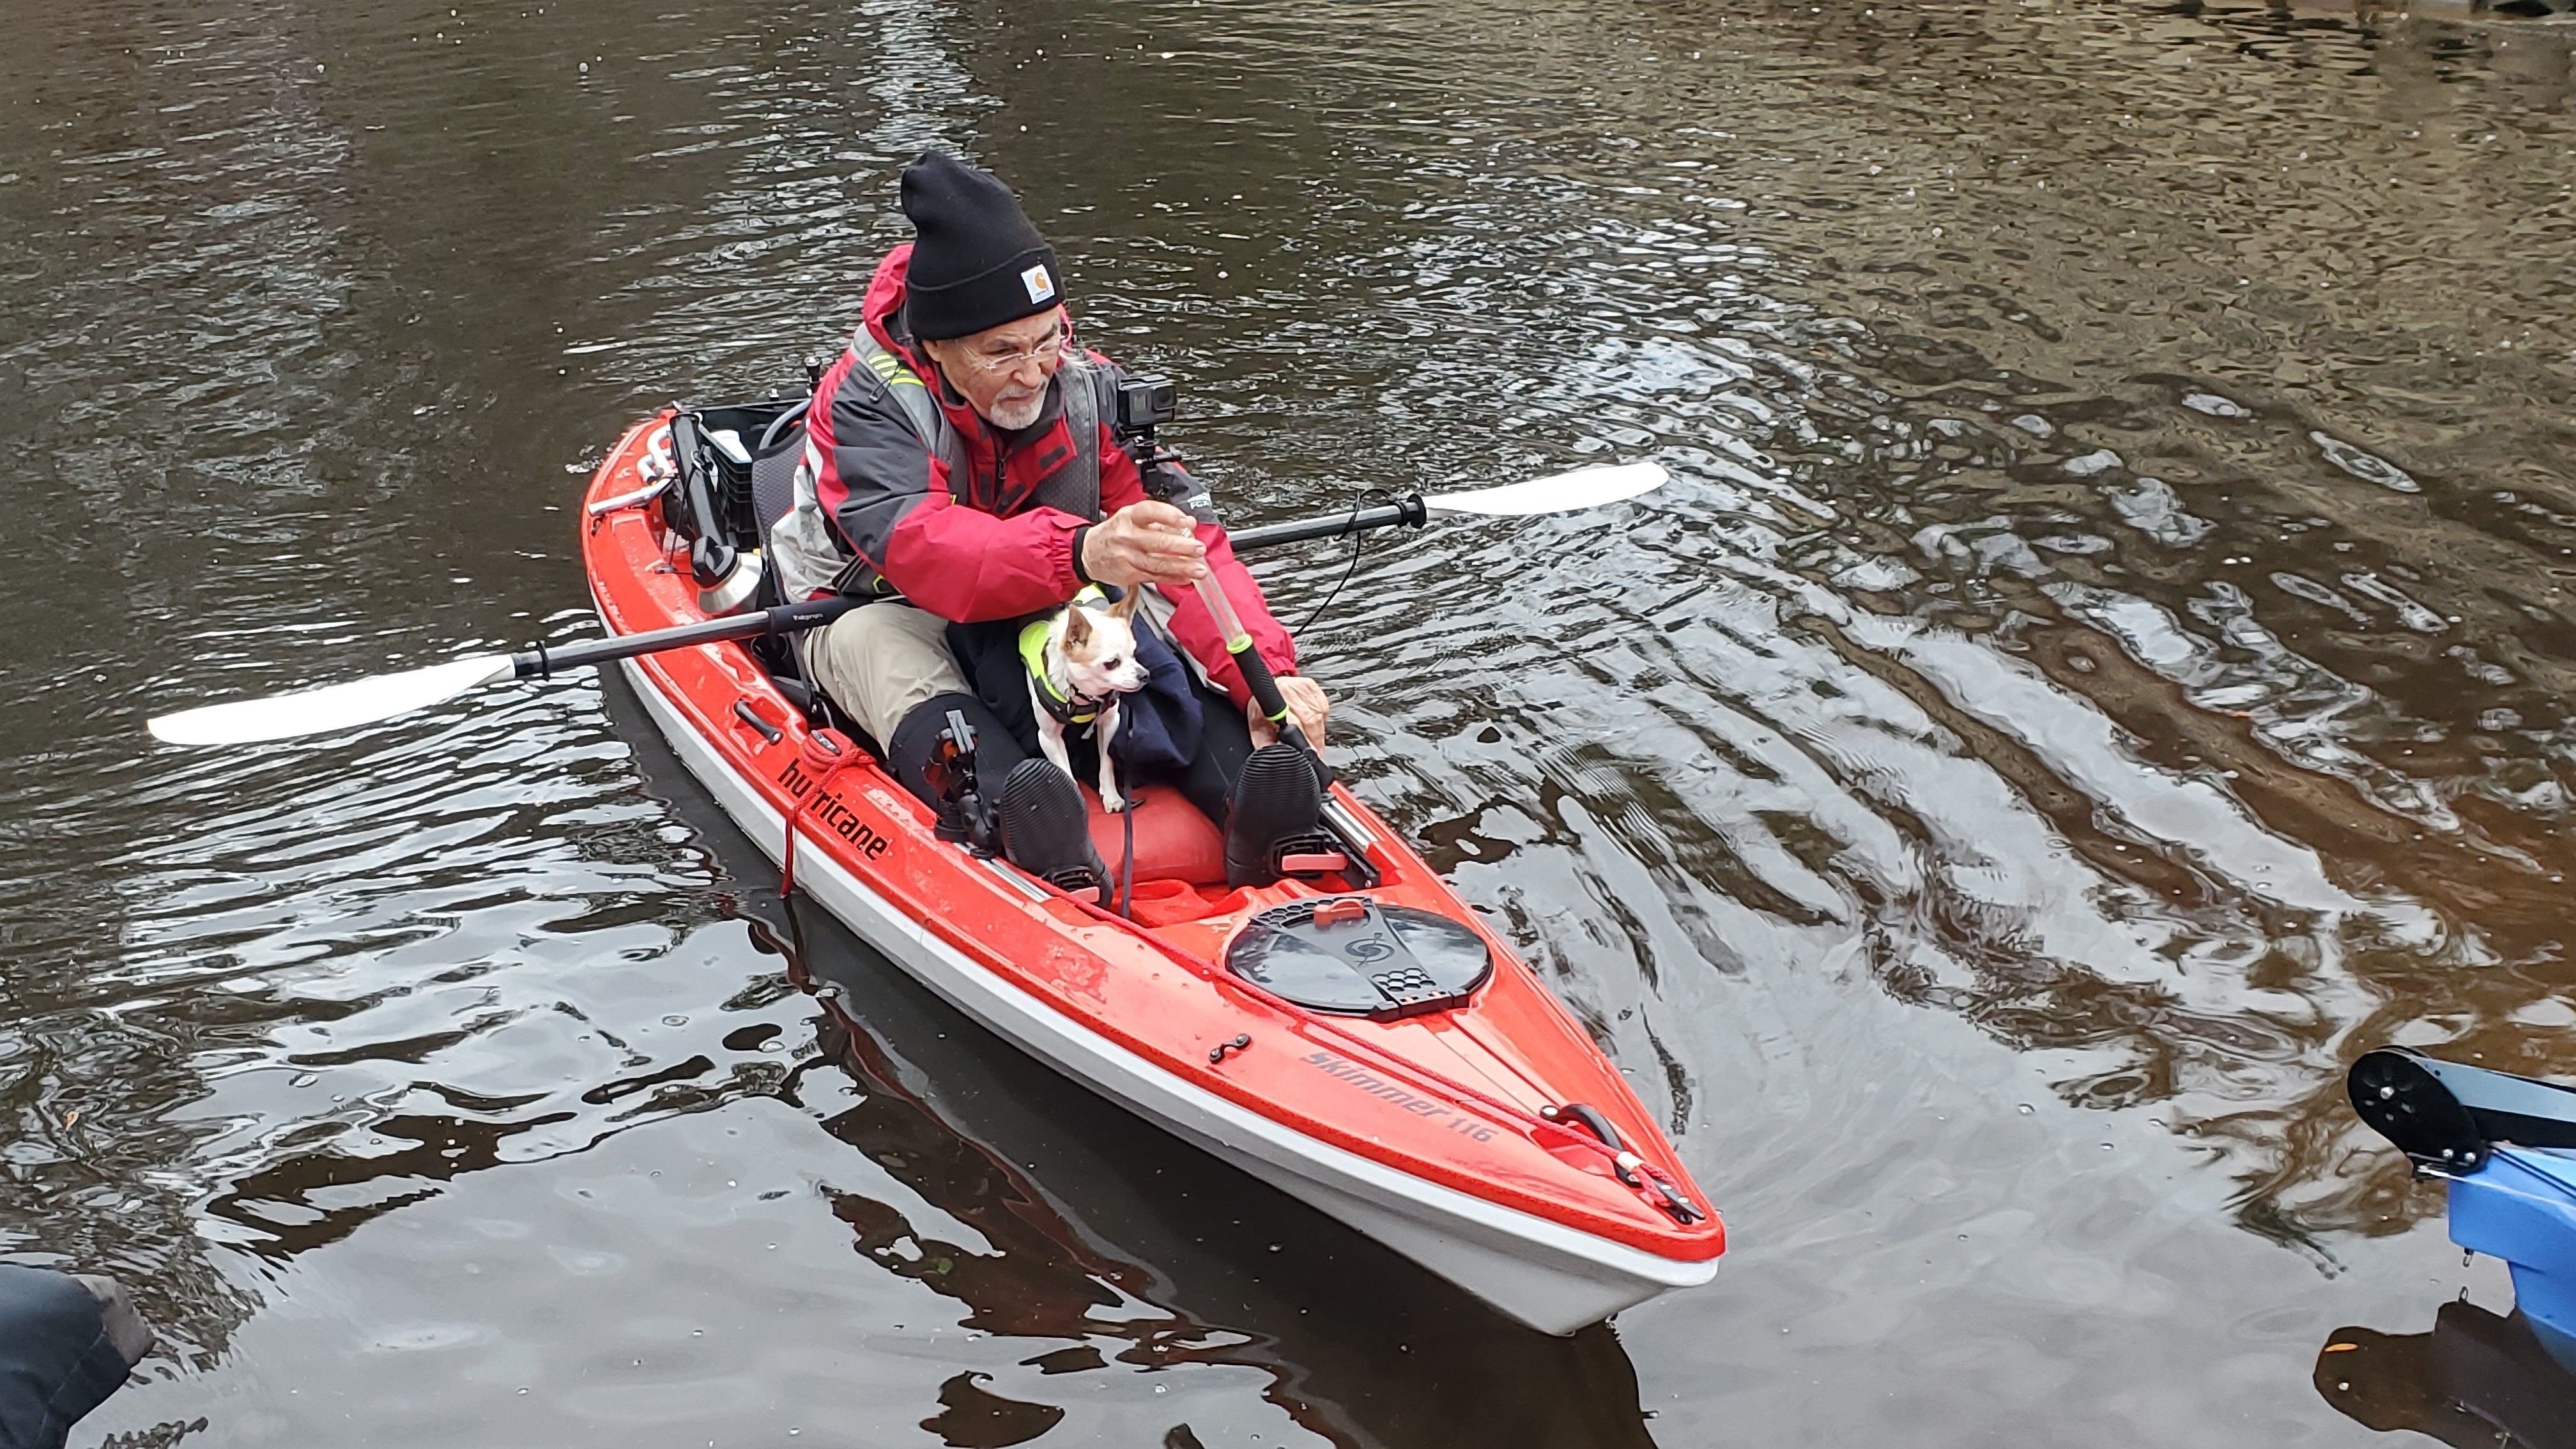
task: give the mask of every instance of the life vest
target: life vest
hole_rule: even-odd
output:
[[[771,530],[772,550],[785,596],[797,600],[822,591],[886,598],[898,593],[870,563],[844,550],[824,517],[815,487],[823,462],[809,432],[794,480],[794,507]],[[865,398],[892,405],[935,458],[945,463],[952,483],[951,503],[975,506],[953,488],[969,479],[972,464],[964,440],[923,379],[862,324],[849,347],[858,364],[847,370],[841,388],[860,387]],[[1072,454],[1042,478],[1025,506],[1052,507],[1090,522],[1100,521],[1100,403],[1098,369],[1085,354],[1069,347],[1053,378]]]

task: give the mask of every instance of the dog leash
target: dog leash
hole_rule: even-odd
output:
[[[1118,893],[1120,918],[1132,921],[1134,852],[1134,819],[1141,802],[1141,796],[1131,794],[1128,798],[1126,808],[1121,814],[1123,835],[1122,856]]]

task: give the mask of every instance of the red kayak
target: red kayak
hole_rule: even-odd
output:
[[[1725,1244],[1722,1226],[1647,1112],[1588,1035],[1499,936],[1358,800],[1336,785],[1326,811],[1340,866],[1268,887],[1227,889],[1218,831],[1171,790],[1148,791],[1135,816],[1130,920],[938,836],[935,814],[861,752],[834,759],[751,643],[722,641],[621,660],[636,694],[682,760],[747,835],[777,861],[794,829],[793,884],[956,1007],[1082,1084],[1397,1250],[1535,1328],[1564,1334],[1669,1289],[1709,1281]],[[733,590],[700,587],[671,486],[672,412],[631,428],[592,479],[585,512],[584,563],[599,615],[612,636],[696,623],[744,603]],[[692,435],[716,436],[714,489],[749,499],[748,443],[713,410],[686,416]],[[1122,822],[1094,807],[1094,837],[1114,872],[1126,851]]]

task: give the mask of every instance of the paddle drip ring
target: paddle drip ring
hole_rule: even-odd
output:
[[[867,761],[867,755],[846,735],[835,729],[826,728],[809,731],[800,744],[799,765],[808,786],[788,815],[782,855],[780,896],[783,904],[794,892],[794,866],[798,836],[808,814],[824,795],[828,787],[841,771]]]

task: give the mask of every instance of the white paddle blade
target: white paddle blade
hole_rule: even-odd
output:
[[[278,696],[206,706],[155,718],[146,727],[160,741],[184,745],[246,744],[323,733],[375,723],[449,700],[483,685],[515,677],[515,664],[510,655],[481,655],[421,669]]]
[[[1622,501],[1649,492],[1669,480],[1663,467],[1649,461],[1625,464],[1598,466],[1508,485],[1424,497],[1424,504],[1433,513],[1456,513],[1489,516],[1530,516],[1576,510]]]

